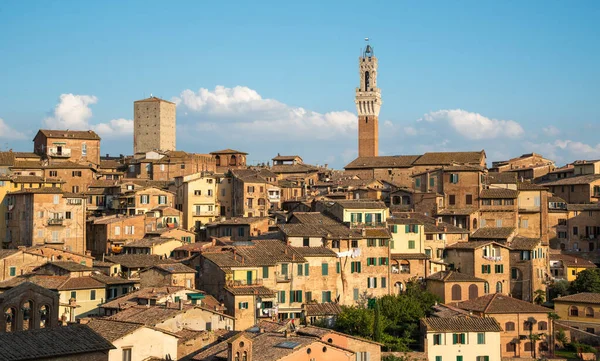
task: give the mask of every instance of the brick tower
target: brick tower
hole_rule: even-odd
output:
[[[382,105],[380,90],[377,86],[377,73],[378,63],[371,46],[368,43],[359,59],[360,88],[356,88],[356,94],[355,101],[357,109],[359,126],[358,127],[358,157],[365,157],[378,156],[378,119],[381,103]]]

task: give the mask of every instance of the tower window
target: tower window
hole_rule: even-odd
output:
[[[368,91],[370,87],[370,74],[367,70],[365,73],[365,91]]]

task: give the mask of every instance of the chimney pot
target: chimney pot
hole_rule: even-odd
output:
[[[179,310],[183,310],[183,301],[181,298],[179,301]]]

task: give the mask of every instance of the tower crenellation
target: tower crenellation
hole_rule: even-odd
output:
[[[360,85],[356,90],[355,102],[357,109],[359,125],[358,129],[359,147],[359,157],[378,156],[378,118],[382,102],[380,89],[377,86],[377,81],[378,61],[370,44],[367,45],[359,58],[359,67]]]

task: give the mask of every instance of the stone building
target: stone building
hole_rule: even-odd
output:
[[[64,192],[58,188],[46,187],[47,188],[30,189],[9,193],[8,200],[9,208],[7,226],[7,237],[4,243],[14,247],[23,246],[49,245],[84,254],[86,250],[85,206],[86,202],[83,195]]]
[[[25,282],[0,294],[0,309],[3,313],[0,319],[0,334],[7,332],[16,332],[44,328],[56,327],[59,323],[59,298],[57,294],[45,288],[33,283]]]
[[[117,214],[88,220],[86,224],[86,241],[87,249],[91,251],[93,255],[98,256],[105,254],[121,253],[123,245],[134,240],[142,239],[145,235],[145,215],[122,216]]]
[[[218,199],[218,185],[221,179],[212,173],[197,173],[189,176],[175,177],[175,208],[179,210],[183,213],[182,226],[184,229],[193,230],[197,232],[204,226],[216,219],[221,215],[220,206]]]
[[[542,183],[540,184],[550,189],[553,194],[563,199],[570,204],[576,204],[597,203],[600,198],[600,174],[583,174]]]
[[[92,130],[79,131],[71,130],[46,130],[40,129],[33,140],[34,144],[34,152],[43,158],[56,162],[68,161],[76,163],[91,163],[97,166],[100,164],[100,137]]]
[[[378,61],[371,46],[367,45],[359,59],[359,65],[360,85],[356,90],[355,102],[357,108],[359,125],[358,128],[358,157],[374,157],[378,156],[378,119],[380,108],[382,103],[380,90],[377,86],[377,81]]]
[[[172,192],[153,187],[142,187],[135,189],[129,190],[123,193],[117,198],[113,200],[113,208],[122,214],[131,216],[145,213],[162,206],[174,207],[175,196]]]
[[[185,176],[202,172],[214,172],[216,168],[214,159],[210,155],[204,154],[189,153],[182,151],[168,151],[155,150],[144,153],[136,154],[134,157],[126,161],[127,166],[125,174],[127,178],[141,179],[145,179],[157,181],[172,181],[174,177]]]
[[[565,328],[568,332],[570,327],[581,330],[596,335],[600,335],[600,321],[598,318],[600,314],[600,298],[598,293],[593,293],[585,292],[556,298],[553,300],[555,312],[560,318],[560,324],[566,326]]]
[[[486,293],[486,280],[464,273],[453,271],[442,271],[429,275],[426,279],[426,286],[427,290],[441,299],[442,303],[457,302],[476,298]]]
[[[258,170],[246,169],[232,170],[232,216],[237,217],[263,217],[268,215],[269,210],[280,209],[280,188],[275,185],[277,180],[277,175],[265,169]]]
[[[195,270],[180,263],[171,263],[167,264],[157,264],[140,272],[140,283],[141,287],[151,287],[174,286],[183,286],[189,289],[196,289],[195,280],[196,272]]]
[[[176,150],[176,104],[153,96],[134,102],[134,154],[143,153],[155,150],[170,151]]]
[[[221,173],[226,173],[232,169],[242,169],[246,168],[246,158],[248,154],[244,152],[236,150],[230,149],[226,149],[222,150],[216,151],[210,153],[214,160],[216,168],[216,172]]]
[[[554,161],[545,158],[541,155],[536,153],[530,153],[528,154],[524,154],[519,157],[513,158],[509,160],[492,162],[492,167],[488,170],[491,172],[496,172],[500,173],[505,172],[509,172],[515,174],[517,178],[522,181],[525,180],[531,180],[535,181],[540,180],[550,172],[554,171],[556,169]]]

